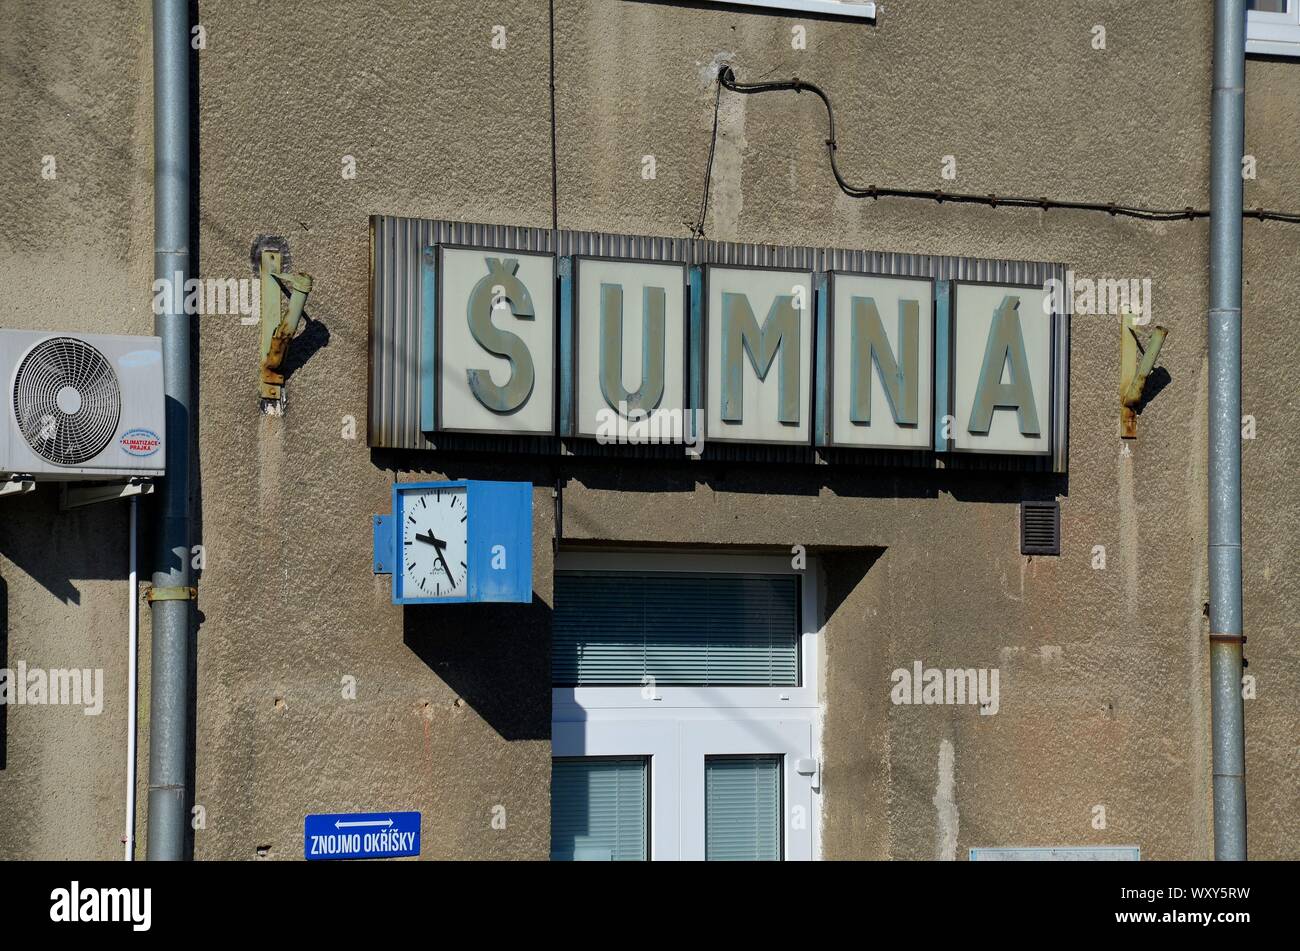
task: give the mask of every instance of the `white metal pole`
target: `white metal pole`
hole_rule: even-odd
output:
[[[129,635],[127,768],[125,833],[123,837],[124,847],[124,861],[134,861],[136,804],[137,746],[137,676],[138,654],[138,609],[137,540],[138,496],[132,495],[129,500],[129,564],[128,568],[129,604]]]

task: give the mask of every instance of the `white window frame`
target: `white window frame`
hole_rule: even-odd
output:
[[[1246,53],[1300,57],[1300,0],[1288,0],[1287,12],[1281,13],[1247,10],[1246,39]]]
[[[640,686],[552,687],[552,755],[556,757],[591,756],[644,756],[650,758],[649,853],[651,860],[704,859],[704,756],[740,754],[780,754],[783,758],[783,860],[794,861],[820,858],[821,767],[811,775],[798,771],[799,759],[821,762],[821,586],[818,561],[810,557],[804,570],[792,568],[790,556],[659,553],[613,553],[603,552],[560,552],[555,571],[624,571],[636,573],[787,574],[801,577],[800,685],[788,687],[744,686],[710,687],[658,686],[653,692]]]

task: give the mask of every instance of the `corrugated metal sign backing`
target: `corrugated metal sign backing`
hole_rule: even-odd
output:
[[[589,255],[683,261],[689,265],[718,264],[758,265],[817,271],[842,270],[952,280],[1041,285],[1053,278],[1064,281],[1065,265],[1058,264],[792,246],[773,246],[678,238],[664,238],[494,225],[377,215],[371,217],[371,289],[368,441],[372,447],[419,450],[449,449],[545,455],[559,454],[681,459],[681,446],[602,446],[588,440],[455,434],[426,434],[420,429],[421,258],[423,250],[443,243],[566,255]],[[841,449],[705,443],[705,460],[792,462],[1057,472],[1066,472],[1068,443],[1069,314],[1057,316],[1052,391],[1062,395],[1052,406],[1055,437],[1051,457],[1031,457]]]

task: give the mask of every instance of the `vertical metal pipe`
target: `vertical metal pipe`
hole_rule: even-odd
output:
[[[184,284],[191,272],[190,78],[189,73],[190,35],[188,0],[153,0],[155,275],[173,287],[165,311],[156,317],[155,331],[162,339],[166,409],[166,475],[162,482],[158,547],[152,581],[155,589],[189,588],[190,582],[189,470],[191,393],[190,324],[183,306]],[[147,855],[148,860],[182,860],[185,845],[189,686],[188,681],[189,598],[152,600],[151,696]]]
[[[137,565],[138,509],[138,496],[132,495],[129,501],[128,628],[128,719],[125,826],[124,833],[124,861],[134,861],[136,808],[138,705],[138,609],[139,595]]]
[[[1245,0],[1216,0],[1214,33],[1210,245],[1210,306],[1208,317],[1209,394],[1209,515],[1210,645],[1212,708],[1213,792],[1215,859],[1243,861],[1246,857],[1246,821],[1243,704],[1241,690],[1242,655],[1241,472],[1241,390],[1242,164],[1244,145]]]

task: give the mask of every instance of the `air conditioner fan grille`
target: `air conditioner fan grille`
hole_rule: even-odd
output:
[[[43,458],[57,465],[74,466],[83,464],[101,452],[114,435],[120,418],[121,394],[117,377],[107,359],[93,346],[73,337],[53,337],[40,342],[29,351],[19,366],[13,387],[13,406],[18,427],[29,446]]]

